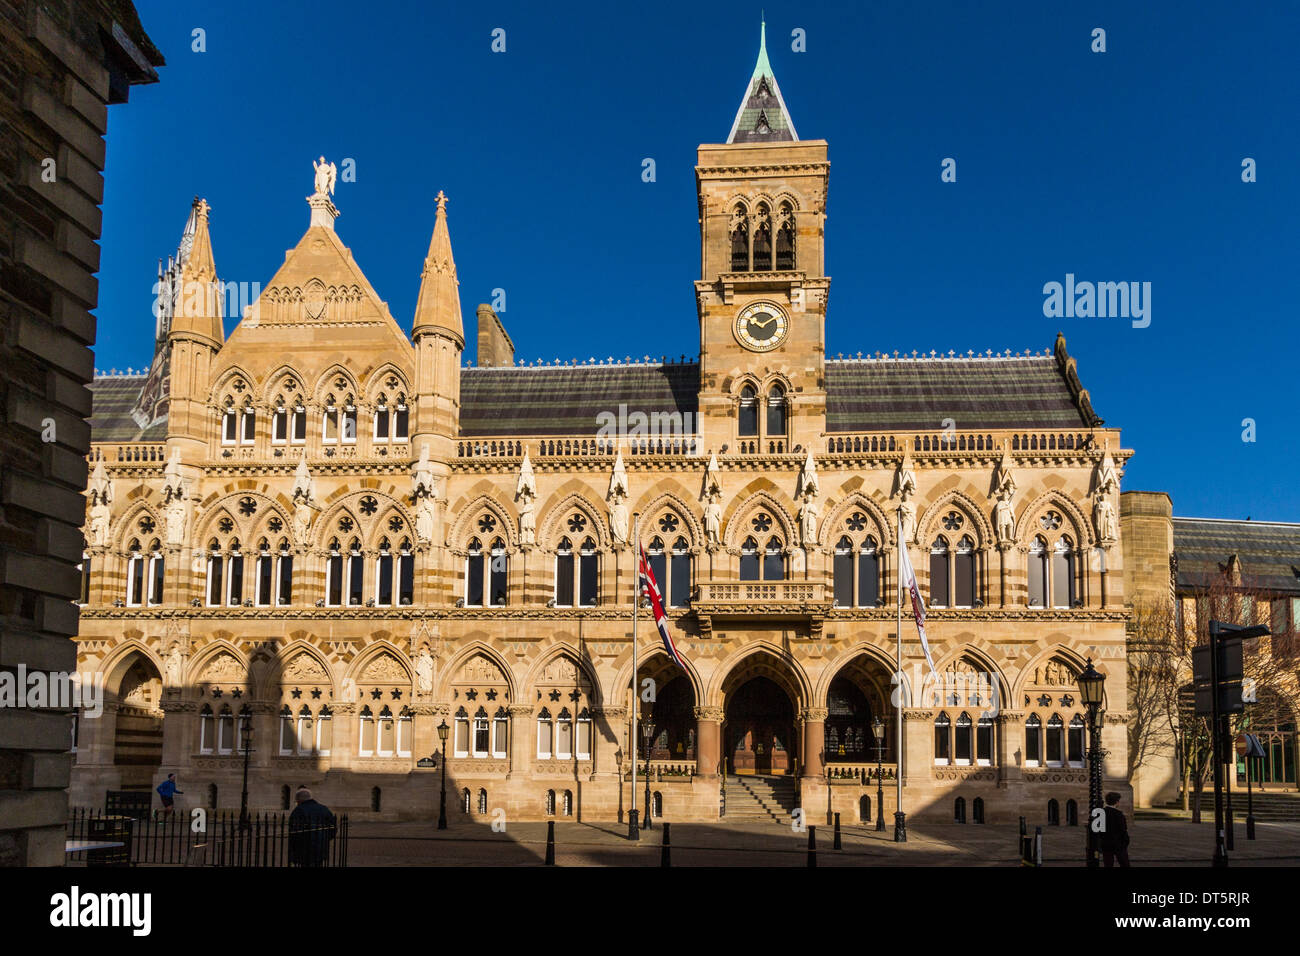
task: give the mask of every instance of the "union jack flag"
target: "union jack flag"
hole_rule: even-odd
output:
[[[649,597],[656,626],[660,634],[665,650],[677,666],[685,670],[685,666],[676,648],[668,627],[668,620],[665,613],[662,593],[657,583],[643,547],[639,547],[639,570],[640,592]]]

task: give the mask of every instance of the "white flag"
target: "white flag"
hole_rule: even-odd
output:
[[[908,591],[910,595],[912,612],[915,620],[921,644],[931,672],[937,680],[938,676],[931,654],[925,630],[925,607],[917,585],[916,577],[909,556],[907,547],[900,534],[899,549],[899,566],[901,583]]]

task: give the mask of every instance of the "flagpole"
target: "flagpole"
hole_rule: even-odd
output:
[[[902,551],[906,546],[903,532],[902,509],[900,505],[898,516],[898,534],[900,553],[898,564],[898,592],[896,641],[898,694],[897,717],[896,775],[897,795],[896,813],[901,813],[903,808],[902,778],[903,760],[903,715],[902,710],[903,694],[902,647],[901,631],[902,626],[903,588],[902,573],[903,563],[901,559]],[[899,840],[898,816],[895,817],[895,842]]]
[[[639,691],[638,670],[637,629],[640,593],[639,515],[633,515],[633,577],[632,685],[630,750],[632,768],[628,839],[635,840],[639,839],[638,812],[636,803],[637,793],[637,756]]]

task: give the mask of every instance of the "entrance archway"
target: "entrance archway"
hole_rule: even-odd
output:
[[[768,677],[753,677],[727,695],[724,752],[729,772],[742,775],[785,775],[793,773],[798,759],[798,749],[793,703],[784,690]]]
[[[896,763],[896,710],[890,698],[890,673],[879,660],[867,654],[859,654],[839,669],[831,679],[826,692],[825,763],[875,764],[878,759],[886,763]],[[873,724],[877,715],[882,719],[884,735],[883,747],[878,756]]]
[[[161,676],[150,660],[142,654],[137,654],[117,669],[120,678],[106,689],[110,700],[115,699],[117,706],[113,746],[113,763],[120,775],[120,788],[126,790],[149,790],[161,764],[163,749],[163,713],[161,707],[162,681]]]

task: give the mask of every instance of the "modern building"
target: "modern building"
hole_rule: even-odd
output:
[[[449,780],[460,813],[617,820],[631,807],[631,707],[650,718],[651,797],[657,817],[702,820],[840,812],[850,822],[894,814],[899,786],[909,818],[1076,822],[1086,801],[1085,714],[1074,679],[1090,658],[1106,676],[1106,786],[1125,790],[1125,593],[1118,518],[1119,475],[1131,453],[1095,413],[1062,337],[1046,351],[828,356],[835,325],[825,253],[829,144],[798,137],[763,48],[726,142],[699,146],[696,170],[702,267],[694,286],[699,322],[698,360],[519,362],[500,316],[485,304],[476,309],[477,362],[469,363],[447,209],[439,193],[414,316],[395,318],[336,232],[329,165],[319,164],[307,229],[227,338],[218,278],[219,212],[196,200],[181,248],[165,273],[164,314],[149,374],[97,378],[79,668],[106,681],[106,716],[79,725],[74,799],[97,805],[106,789],[148,787],[173,770],[193,804],[239,806],[242,725],[251,727],[250,801],[276,808],[302,783],[335,808],[427,817],[438,800],[438,726],[446,724]],[[635,541],[639,539],[662,588],[682,667],[672,661],[645,613],[634,626]],[[935,671],[932,676],[911,618],[903,618],[901,686],[895,686],[900,547],[917,570]]]

